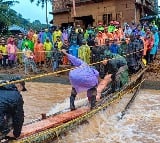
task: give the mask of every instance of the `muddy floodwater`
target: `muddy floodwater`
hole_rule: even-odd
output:
[[[120,101],[113,104],[105,110],[98,113],[90,119],[89,119],[87,123],[82,125],[71,131],[66,135],[61,137],[57,140],[52,142],[65,143],[160,143],[160,90],[146,90],[142,89],[144,90],[140,90],[134,102],[126,113],[122,119],[120,119],[121,113],[130,99],[132,94],[125,95]],[[51,114],[69,107],[69,99],[71,87],[69,84],[51,83],[31,82],[27,82],[27,87],[28,91],[23,94],[25,105],[24,103],[25,117],[25,123],[31,122],[35,119],[40,118],[42,113]],[[83,101],[87,101],[86,98],[85,93],[83,93],[77,97],[76,105]]]

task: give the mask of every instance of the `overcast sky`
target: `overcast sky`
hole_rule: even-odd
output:
[[[19,4],[17,4],[11,8],[17,11],[17,13],[19,13],[24,17],[22,18],[29,19],[30,19],[30,22],[33,22],[35,20],[40,20],[41,23],[46,23],[45,11],[45,7],[42,9],[41,5],[37,6],[36,3],[37,2],[31,3],[30,0],[19,0]],[[48,4],[48,13],[51,12],[52,12],[52,6],[49,2]],[[52,20],[52,15],[50,14],[48,14],[48,17],[49,21]],[[34,0],[36,1],[38,0]]]

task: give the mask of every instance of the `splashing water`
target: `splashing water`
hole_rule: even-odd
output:
[[[119,101],[113,104],[104,111],[100,112],[88,120],[88,124],[84,124],[71,131],[68,132],[66,136],[61,136],[58,141],[59,143],[159,143],[160,141],[160,122],[159,124],[160,118],[160,91],[148,90],[141,90],[137,96],[130,109],[126,113],[122,120],[118,118],[121,114],[131,97],[129,94],[125,96]],[[27,86],[28,92],[24,93],[25,113],[25,121],[31,121],[31,120],[39,117],[41,113],[47,113],[47,116],[63,110],[69,108],[69,97],[71,89],[71,85],[65,85],[52,83],[37,83],[35,82],[31,84],[27,81]],[[87,104],[87,99],[84,93],[76,97],[77,101],[75,103],[76,107]],[[56,143],[57,141],[52,141]]]
[[[49,83],[31,82],[26,82],[27,92],[21,93],[23,94],[24,102],[25,124],[26,123],[30,123],[30,122],[40,118],[42,113],[47,113],[48,116],[56,113],[60,111],[66,112],[69,108],[69,98],[71,90],[71,85],[66,85],[55,83]],[[82,106],[87,104],[88,102],[87,103],[86,93],[80,93],[82,94],[78,94],[76,98],[75,105],[77,107]]]
[[[74,143],[159,143],[160,141],[160,123],[159,125],[160,117],[160,112],[158,112],[160,108],[160,103],[159,105],[160,97],[160,92],[152,91],[148,91],[142,90],[137,97],[131,107],[121,121],[120,119],[119,121],[118,117],[121,111],[122,111],[129,100],[130,95],[125,96],[119,103],[115,104],[112,105],[105,110],[97,114],[89,120],[89,123],[81,126],[78,126],[77,129],[70,131],[68,135],[67,136],[63,136],[57,141],[60,143],[69,143],[67,142]]]
[[[70,104],[70,99],[69,98],[65,99],[62,103],[58,103],[54,106],[52,108],[49,112],[48,114],[47,112],[47,116],[49,116],[59,112],[65,112],[70,110],[69,107],[70,107],[69,102]],[[86,106],[88,103],[88,102],[87,98],[77,98],[75,101],[75,106],[78,107]]]

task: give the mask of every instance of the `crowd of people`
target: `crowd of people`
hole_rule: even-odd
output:
[[[139,50],[143,50],[139,58],[143,57],[148,63],[152,62],[156,54],[158,47],[159,42],[158,27],[156,26],[154,21],[150,23],[146,22],[136,25],[133,21],[132,24],[125,23],[123,29],[118,21],[111,21],[108,26],[104,25],[100,21],[96,27],[88,26],[87,29],[83,29],[79,24],[74,27],[70,26],[66,28],[57,27],[54,31],[50,31],[47,29],[40,31],[39,33],[33,30],[29,30],[27,34],[12,35],[9,37],[0,36],[0,64],[1,68],[12,68],[17,66],[15,65],[24,65],[25,69],[25,74],[28,74],[29,68],[32,67],[33,72],[38,73],[38,68],[42,66],[51,67],[53,71],[57,70],[60,64],[62,65],[66,65],[70,64],[66,56],[61,53],[61,49],[66,49],[68,53],[77,57],[89,64],[90,63],[99,61],[102,58],[98,56],[103,54],[103,50],[107,49],[116,54],[124,55],[129,52],[133,52]],[[131,67],[133,71],[138,68],[137,59],[130,56],[129,66]],[[138,53],[137,56],[138,59]]]
[[[42,66],[51,67],[53,71],[57,70],[60,64],[62,65],[66,65],[70,64],[68,60],[65,55],[61,54],[61,49],[67,49],[68,53],[77,57],[83,60],[88,64],[100,60],[100,56],[96,57],[101,51],[103,55],[102,49],[109,49],[113,53],[123,55],[129,52],[134,51],[139,49],[143,50],[142,56],[147,60],[147,64],[154,60],[159,42],[158,29],[154,22],[149,23],[145,22],[141,24],[136,24],[132,22],[131,26],[130,24],[125,23],[123,28],[121,28],[120,23],[116,21],[111,21],[109,26],[104,25],[100,21],[97,27],[92,27],[90,24],[85,31],[79,24],[75,27],[70,27],[60,29],[58,26],[54,31],[50,31],[47,29],[40,31],[39,33],[31,29],[26,35],[22,34],[11,36],[7,38],[2,36],[0,42],[0,64],[1,68],[12,68],[19,64],[25,66],[24,74],[28,74],[28,70],[31,66],[34,73],[38,73],[38,68]],[[136,59],[131,59],[130,63],[133,69],[137,68]]]
[[[156,57],[159,43],[159,39],[158,28],[154,21],[137,24],[133,22],[131,24],[125,23],[123,29],[118,21],[111,21],[110,25],[106,26],[99,22],[98,26],[93,28],[90,24],[85,30],[79,24],[75,27],[68,27],[61,30],[58,26],[55,31],[51,32],[46,29],[38,33],[31,30],[25,35],[20,34],[16,36],[11,36],[8,38],[1,37],[0,46],[0,62],[1,68],[12,68],[16,66],[16,64],[24,64],[25,74],[28,74],[28,70],[31,66],[33,71],[37,73],[40,66],[51,66],[53,71],[57,70],[60,64],[74,66],[79,68],[72,69],[69,73],[69,77],[72,88],[70,98],[70,109],[75,110],[76,108],[74,102],[77,94],[81,92],[87,91],[87,95],[92,110],[95,106],[97,101],[103,98],[103,92],[112,93],[119,90],[128,83],[129,75],[137,72],[145,65],[153,62]],[[6,87],[2,87],[0,90],[0,97],[6,101],[1,100],[0,131],[0,139],[7,135],[16,138],[20,136],[21,131],[24,118],[23,107],[23,100],[19,91],[24,91],[26,90],[24,82],[20,82],[20,83]],[[12,115],[12,125],[13,131],[11,134],[8,128],[8,115]],[[95,63],[95,66],[90,66],[89,63]]]

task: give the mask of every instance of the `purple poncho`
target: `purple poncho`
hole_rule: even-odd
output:
[[[70,71],[69,76],[70,82],[74,88],[75,88],[77,93],[83,92],[86,91],[91,88],[97,85],[98,85],[98,81],[99,73],[98,71],[92,68],[84,62],[78,58],[75,57],[69,54],[67,54],[68,58],[72,63],[72,64],[78,68],[75,69]]]

